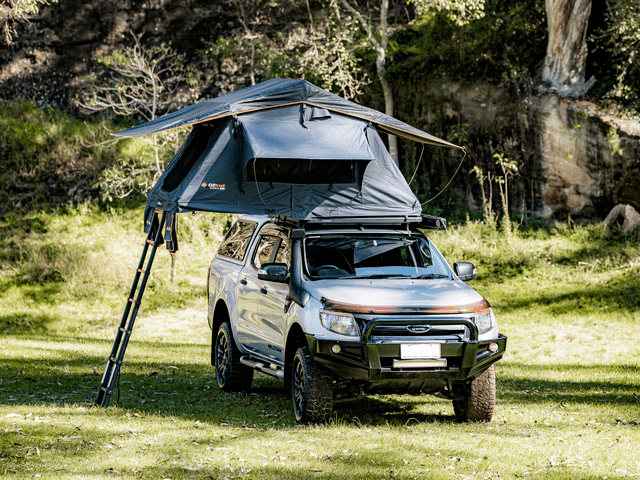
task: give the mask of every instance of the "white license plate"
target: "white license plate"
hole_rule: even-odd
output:
[[[441,344],[401,344],[401,359],[437,359],[441,357]]]

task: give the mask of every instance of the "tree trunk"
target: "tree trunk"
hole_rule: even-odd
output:
[[[389,0],[381,0],[380,5],[380,23],[378,31],[380,41],[376,38],[369,22],[363,18],[362,14],[358,11],[346,0],[340,0],[344,7],[352,13],[360,22],[366,30],[369,43],[376,52],[376,65],[377,75],[381,83],[385,104],[385,115],[394,116],[394,105],[393,92],[390,84],[386,76],[386,56],[388,45],[388,18]],[[398,165],[397,136],[388,134],[389,146],[389,152],[394,162]]]
[[[592,0],[546,0],[546,4],[548,28],[548,45],[542,73],[542,80],[547,84],[551,90],[564,97],[578,97],[584,95],[595,82],[593,76],[589,81],[585,81],[585,70],[587,51],[586,36],[589,16],[591,12]]]
[[[384,57],[385,59],[385,52],[378,51],[376,64],[377,68],[377,74],[382,86],[383,94],[385,102],[385,114],[393,117],[394,113],[394,100],[391,86],[386,76],[386,71]],[[398,165],[398,160],[397,137],[394,135],[388,134],[389,152],[394,162]]]

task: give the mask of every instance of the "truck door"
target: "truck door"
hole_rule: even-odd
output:
[[[261,230],[257,248],[253,260],[253,265],[256,270],[256,281],[258,288],[258,309],[257,322],[254,326],[256,335],[260,338],[256,345],[257,352],[280,365],[284,360],[284,347],[286,328],[284,306],[289,289],[288,284],[257,279],[257,271],[266,263],[283,263],[290,267],[290,243],[287,229],[269,223]]]
[[[239,343],[246,345],[248,341],[248,326],[256,320],[251,318],[257,316],[258,293],[258,286],[247,278],[246,271],[254,272],[247,259],[249,246],[257,224],[251,221],[240,219],[229,230],[218,251],[218,256],[231,261],[239,266],[236,288],[236,296],[237,322],[232,322],[233,333]]]

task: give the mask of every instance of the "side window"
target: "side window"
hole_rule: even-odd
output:
[[[227,233],[218,251],[218,255],[233,259],[242,261],[243,260],[253,233],[256,227],[256,223],[238,220]]]
[[[282,263],[289,266],[290,262],[290,244],[287,232],[268,224],[260,233],[260,239],[253,262],[256,268],[261,268],[262,265],[269,263]]]

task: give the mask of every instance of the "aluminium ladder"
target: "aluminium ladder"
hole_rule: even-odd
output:
[[[95,404],[104,407],[108,407],[122,364],[125,353],[137,315],[138,311],[150,273],[157,247],[164,242],[162,232],[167,216],[167,211],[162,212],[161,220],[157,221],[159,211],[154,210],[148,233],[133,283],[115,339],[111,354],[108,359]],[[145,269],[144,265],[150,245],[152,246],[149,258]],[[142,273],[142,282],[138,290],[141,275]]]

